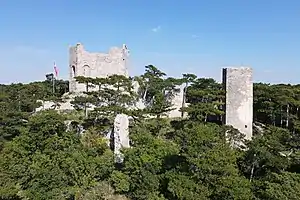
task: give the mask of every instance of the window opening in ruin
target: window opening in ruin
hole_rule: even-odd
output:
[[[73,79],[76,75],[76,69],[74,65],[70,68],[72,68],[72,77]]]
[[[83,66],[84,72],[84,76],[89,77],[91,76],[90,71],[90,66],[89,65],[85,65]]]

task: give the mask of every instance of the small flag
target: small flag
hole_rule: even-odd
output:
[[[55,62],[54,63],[54,69],[56,77],[58,77],[58,69]]]

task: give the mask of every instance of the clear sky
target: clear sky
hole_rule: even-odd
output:
[[[121,46],[124,42],[131,51],[131,59],[130,74],[134,75],[143,73],[145,65],[152,64],[172,76],[179,76],[183,73],[194,73],[201,77],[212,77],[220,81],[222,67],[244,65],[253,67],[255,71],[253,80],[273,83],[283,82],[300,83],[300,0],[176,0],[107,0],[0,0],[0,83],[25,82],[43,80],[46,73],[53,71],[53,63],[55,59],[60,72],[59,77],[68,79],[68,46],[81,42],[88,51],[98,51],[106,52],[112,46]]]

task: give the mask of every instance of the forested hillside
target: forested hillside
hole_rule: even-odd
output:
[[[41,105],[36,100],[51,100],[59,103],[64,93],[68,91],[68,81],[55,80],[55,93],[53,93],[52,80],[27,84],[0,85],[0,200],[14,199],[60,199],[93,200],[98,199],[177,200],[249,200],[253,199],[292,200],[300,199],[300,85],[274,85],[259,83],[254,83],[254,137],[252,141],[243,141],[247,147],[238,147],[232,144],[243,140],[243,136],[235,129],[222,124],[224,92],[221,85],[212,79],[198,77],[192,74],[183,74],[181,79],[168,77],[165,73],[150,64],[141,76],[128,78],[116,75],[106,78],[93,78],[77,77],[78,81],[87,85],[85,95],[74,99],[73,103],[76,109],[71,113],[58,112],[51,110],[35,113],[34,109]],[[113,125],[113,119],[119,112],[131,116],[130,129],[131,148],[123,150],[125,161],[121,164],[114,163],[114,154],[107,144],[106,133]],[[182,108],[182,113],[187,112],[188,118],[170,119],[163,116],[172,109],[171,101],[177,86],[185,83],[185,100],[190,106]],[[142,97],[146,103],[146,109],[127,110],[127,106],[136,103]],[[133,91],[132,82],[137,80],[141,86],[137,94]],[[84,126],[85,134],[79,134],[78,125]],[[65,125],[65,120],[73,120],[71,128]],[[96,107],[92,112],[87,112],[87,107],[92,105]],[[98,90],[89,90],[93,87]],[[155,116],[149,119],[148,115]]]

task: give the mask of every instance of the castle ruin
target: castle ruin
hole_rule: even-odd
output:
[[[243,67],[235,68],[232,67],[228,68],[223,68],[223,86],[226,92],[225,103],[224,109],[225,113],[224,123],[227,125],[231,125],[245,135],[245,139],[251,140],[252,136],[253,114],[253,85],[252,76],[253,72],[251,68],[247,67]]]
[[[86,88],[85,84],[76,83],[75,76],[81,76],[95,78],[99,77],[103,78],[115,74],[120,75],[129,76],[128,69],[129,51],[125,44],[121,47],[112,47],[108,53],[101,53],[87,52],[81,43],[69,48],[69,83],[71,95],[68,95],[72,98],[78,94],[84,92]],[[223,85],[226,92],[225,104],[224,107],[225,115],[223,118],[223,123],[227,125],[231,125],[245,135],[246,139],[252,139],[253,107],[253,87],[252,76],[253,72],[251,68],[245,67],[234,68],[230,67],[228,68],[224,68],[222,73]],[[172,102],[174,110],[170,111],[167,115],[168,118],[181,117],[183,116],[179,109],[183,106],[184,94],[184,86],[178,86],[179,92],[176,93]],[[56,109],[61,110],[74,110],[73,106],[70,102],[72,101],[67,99],[67,102],[63,103]],[[55,104],[52,102],[45,102],[42,107],[37,109],[37,111],[51,108]],[[142,99],[136,104],[136,108],[144,108],[145,106]],[[138,83],[133,83],[134,90],[138,92]]]
[[[128,76],[128,61],[129,51],[125,43],[121,48],[117,47],[112,47],[108,53],[94,53],[87,52],[82,44],[78,43],[76,46],[70,47],[69,52],[69,91],[72,93],[77,93],[85,91],[85,85],[80,83],[76,82],[75,77],[77,76],[81,76],[94,78],[99,77],[103,78],[114,74]]]

